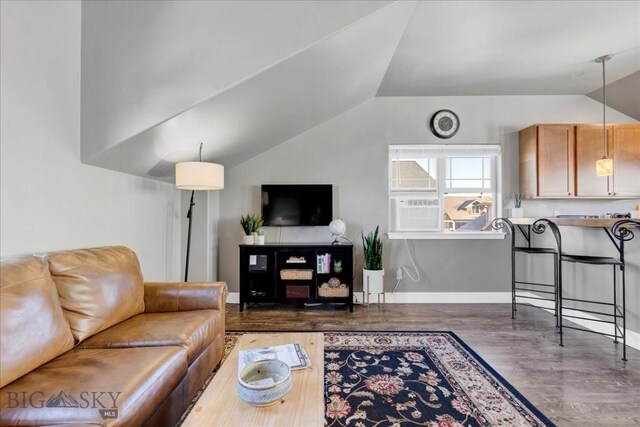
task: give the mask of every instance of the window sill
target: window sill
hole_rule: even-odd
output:
[[[428,239],[437,240],[468,240],[472,239],[483,240],[505,239],[505,233],[488,231],[475,231],[464,232],[460,231],[458,232],[393,232],[387,233],[387,237],[391,240],[399,239],[416,240]]]

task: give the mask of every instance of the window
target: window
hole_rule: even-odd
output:
[[[500,177],[500,145],[390,145],[389,150],[389,225],[390,238],[393,233],[400,233],[402,238],[409,234],[441,234],[445,233],[458,234],[465,232],[480,232],[487,229],[500,211],[498,194],[501,186]]]

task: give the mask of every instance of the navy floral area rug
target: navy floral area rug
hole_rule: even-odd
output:
[[[395,427],[416,426],[439,427],[510,426],[520,427],[555,425],[550,421],[452,332],[324,332],[325,408],[325,425],[331,427]],[[225,350],[224,361],[236,344],[243,332],[230,332],[225,335]],[[214,371],[176,425],[180,426],[214,375]]]
[[[419,426],[442,427],[497,426],[554,426],[551,422],[452,332],[325,332],[325,391],[326,403],[325,424],[331,427],[346,426],[360,427],[371,426]]]

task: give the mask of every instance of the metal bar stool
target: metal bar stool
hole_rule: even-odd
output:
[[[527,246],[516,246],[516,242],[515,229],[513,223],[506,218],[498,218],[492,221],[491,225],[494,230],[507,230],[511,238],[511,259],[512,319],[514,319],[517,309],[517,305],[523,305],[536,306],[536,305],[525,300],[534,300],[553,301],[554,305],[554,315],[558,318],[558,300],[557,296],[558,284],[558,250],[551,248],[537,248],[531,246],[531,235],[520,228],[520,230],[527,241]],[[522,281],[516,280],[516,252],[528,254],[549,254],[553,255],[554,261],[554,279],[553,284]],[[522,295],[517,292],[532,292],[538,294],[538,296]],[[518,302],[518,298],[524,299],[524,302]],[[557,319],[556,326],[559,326]],[[552,287],[552,291],[547,289]],[[523,287],[519,285],[529,286]]]
[[[640,222],[632,220],[622,220],[615,223],[607,234],[620,253],[620,259],[613,257],[563,254],[562,249],[562,239],[560,231],[557,225],[551,221],[543,218],[536,221],[532,226],[534,233],[543,234],[547,227],[550,228],[555,238],[560,259],[557,267],[559,283],[558,288],[558,311],[560,339],[560,345],[563,346],[563,328],[572,329],[607,336],[614,339],[614,344],[618,344],[618,338],[622,338],[623,348],[623,356],[622,360],[626,361],[626,282],[624,252],[624,242],[632,239],[634,235],[630,228],[632,226],[639,226]],[[611,266],[613,274],[613,303],[565,297],[563,293],[562,278],[562,262],[568,262],[580,264]],[[563,324],[563,318],[601,322],[613,325],[614,334],[595,331]],[[612,312],[575,308],[580,303],[594,304],[611,308]],[[606,319],[599,318],[595,319],[576,315],[563,314],[564,309],[602,316]],[[618,288],[616,266],[620,269],[622,278],[621,285],[621,308],[619,304],[617,292]],[[572,307],[565,306],[563,301],[570,301],[577,304]],[[620,241],[618,245],[614,238]]]

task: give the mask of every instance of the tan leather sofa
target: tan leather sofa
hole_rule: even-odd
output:
[[[39,256],[30,256],[2,261],[0,275],[0,425],[103,425],[107,426],[174,425],[215,367],[220,363],[224,349],[224,307],[227,291],[225,283],[144,283],[136,255],[126,247],[104,247],[51,253]]]

